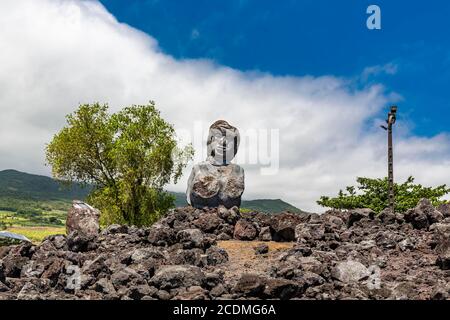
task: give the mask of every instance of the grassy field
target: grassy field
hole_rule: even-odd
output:
[[[39,243],[46,237],[51,235],[60,234],[65,234],[66,232],[65,227],[52,227],[38,226],[22,227],[18,226],[16,227],[11,227],[7,228],[8,231],[26,236],[29,239],[35,244]]]
[[[41,211],[41,213],[32,213],[32,214],[25,212],[20,213],[11,211],[1,210],[0,213],[0,224],[8,231],[24,235],[34,243],[39,243],[47,236],[55,234],[65,234],[65,226],[66,212],[61,210],[51,210]]]

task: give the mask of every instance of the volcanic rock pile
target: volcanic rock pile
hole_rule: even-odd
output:
[[[196,209],[189,207],[175,209],[150,228],[112,225],[95,235],[87,235],[75,230],[67,236],[59,235],[47,237],[40,245],[25,244],[0,248],[0,299],[265,299],[445,299],[449,297],[450,282],[450,212],[447,207],[436,209],[424,198],[416,208],[403,214],[394,214],[387,210],[378,215],[368,209],[345,211],[332,210],[320,215],[284,213],[271,215],[255,212],[243,214],[236,208]],[[255,242],[256,257],[262,261],[272,254],[275,258],[266,263],[258,263],[263,266],[254,272],[229,275],[230,261],[227,251],[217,245],[231,239],[244,241],[296,241],[291,249],[273,252],[259,242]]]

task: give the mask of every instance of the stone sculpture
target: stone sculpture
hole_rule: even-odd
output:
[[[207,151],[208,155],[206,160],[194,166],[188,181],[187,194],[187,199],[188,203],[197,208],[210,207],[217,207],[220,205],[230,208],[234,206],[240,206],[241,202],[241,196],[244,190],[244,170],[238,165],[230,163],[235,156],[239,147],[240,137],[238,129],[232,126],[227,122],[223,120],[218,120],[210,126],[207,144]]]

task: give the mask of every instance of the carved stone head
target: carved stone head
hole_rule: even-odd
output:
[[[225,165],[229,164],[236,154],[239,146],[240,140],[240,135],[238,129],[232,126],[227,122],[223,120],[218,120],[210,126],[207,144],[208,159],[215,165]]]

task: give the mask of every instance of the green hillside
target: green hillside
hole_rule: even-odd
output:
[[[44,200],[58,200],[65,199],[69,200],[76,199],[84,199],[90,191],[90,188],[83,188],[76,184],[70,187],[65,186],[62,184],[49,177],[45,176],[29,174],[14,170],[4,170],[0,172],[0,197],[11,197],[23,199]]]
[[[49,177],[45,176],[30,174],[14,170],[5,170],[0,172],[0,210],[12,211],[25,210],[29,211],[50,210],[67,210],[73,199],[85,199],[91,188],[83,188],[79,185],[75,185],[68,187]],[[288,210],[294,212],[300,212],[299,209],[279,199],[260,199],[256,200],[242,200],[242,208],[267,212],[274,213]],[[176,198],[175,205],[178,207],[187,205],[185,193],[173,192]]]
[[[265,212],[270,213],[276,213],[284,211],[290,211],[296,213],[302,212],[301,210],[290,204],[280,199],[259,199],[255,200],[242,200],[241,207],[246,209]],[[186,194],[182,193],[175,192],[173,193],[176,197],[176,207],[188,206],[186,199]]]

